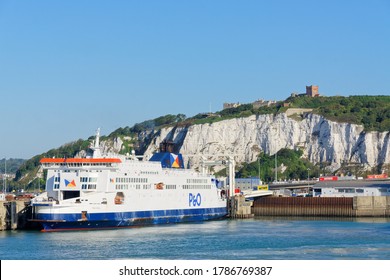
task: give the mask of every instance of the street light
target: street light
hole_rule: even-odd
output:
[[[277,176],[277,150],[275,153],[275,181],[276,183],[278,179]]]
[[[309,181],[310,179],[309,174],[310,168],[307,168],[308,175],[307,176],[307,184],[309,187]],[[314,198],[315,195],[314,190],[314,186],[312,189],[312,195]],[[309,193],[309,188],[308,186],[307,192]]]
[[[260,166],[261,160],[260,156],[261,158],[261,154],[260,154],[258,159],[259,163],[258,176],[259,174],[259,186],[261,183],[261,171]]]
[[[278,150],[276,147],[275,158],[275,182],[279,181],[278,180],[277,167],[277,154]],[[276,123],[276,135],[278,138],[279,130],[279,120],[277,120]],[[274,142],[277,143],[277,141]]]

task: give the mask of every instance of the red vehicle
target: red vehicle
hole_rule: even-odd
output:
[[[388,174],[375,174],[371,175],[367,175],[367,179],[386,179],[388,178]]]
[[[329,176],[325,177],[321,177],[320,176],[319,181],[337,181],[338,179],[338,177],[336,176]]]

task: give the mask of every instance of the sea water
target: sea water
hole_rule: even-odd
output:
[[[327,219],[281,218],[259,218],[240,220],[222,220],[197,223],[189,223],[130,228],[126,229],[45,233],[38,231],[6,231],[0,232],[0,260],[109,260],[126,259],[149,260],[153,259],[170,260],[390,260],[390,220],[377,218],[343,219]]]

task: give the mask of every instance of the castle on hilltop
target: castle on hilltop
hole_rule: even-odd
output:
[[[319,97],[320,95],[318,91],[319,87],[318,85],[309,85],[311,86],[306,86],[306,92],[304,93],[299,94],[297,93],[293,93],[292,92],[291,97],[304,96],[315,97]]]
[[[319,94],[318,91],[319,86],[315,85],[310,85],[312,86],[306,86],[306,95],[312,97],[317,97],[321,95]]]

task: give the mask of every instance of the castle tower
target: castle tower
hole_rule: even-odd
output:
[[[306,95],[312,97],[314,97],[319,96],[318,89],[319,87],[315,85],[310,85],[312,86],[306,86]]]

